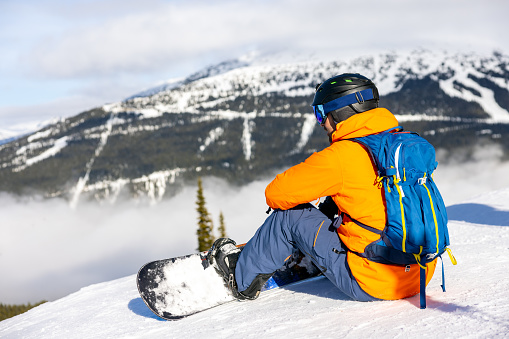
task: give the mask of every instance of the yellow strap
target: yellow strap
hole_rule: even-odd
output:
[[[433,203],[430,192],[425,183],[421,184],[424,186],[427,192],[429,199],[432,212],[435,225],[436,238],[437,240],[436,246],[437,250],[436,253],[440,252],[439,251],[439,238],[438,227],[435,210],[434,209]],[[426,172],[424,175],[424,179],[426,176]]]
[[[449,255],[451,261],[453,265],[456,265],[457,263],[457,261],[452,253],[453,252],[449,249],[451,248],[446,248],[446,250]]]
[[[418,265],[422,268],[425,269],[427,269],[427,266],[423,266],[420,262],[420,256],[417,254],[413,253],[414,256]],[[422,251],[422,246],[421,249]]]
[[[402,243],[402,251],[406,253],[406,244],[405,246],[406,240],[406,226],[404,213],[404,209],[402,199],[403,195],[402,194],[401,189],[398,184],[399,180],[397,179],[395,175],[393,177],[395,186],[399,194],[399,200],[401,213],[402,225],[403,234]]]

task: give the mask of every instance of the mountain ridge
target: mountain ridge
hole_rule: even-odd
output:
[[[466,155],[475,144],[497,145],[504,150],[504,157],[509,157],[509,141],[504,138],[509,132],[509,57],[499,52],[487,56],[419,50],[407,53],[389,53],[346,60],[310,61],[302,57],[296,62],[275,57],[254,55],[208,67],[185,78],[130,97],[123,101],[98,107],[50,125],[37,132],[0,146],[0,191],[25,195],[35,193],[48,197],[64,197],[75,207],[81,198],[114,202],[120,194],[153,202],[175,194],[187,182],[194,182],[198,176],[217,176],[239,185],[273,174],[280,169],[304,160],[312,153],[327,146],[327,141],[314,119],[310,106],[316,84],[333,75],[345,72],[358,72],[373,79],[381,93],[381,106],[391,110],[406,129],[419,132],[437,147],[452,152],[461,149]]]

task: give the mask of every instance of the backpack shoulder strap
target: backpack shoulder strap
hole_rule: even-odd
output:
[[[383,150],[382,146],[390,133],[399,132],[403,131],[403,126],[396,126],[378,133],[356,138],[344,139],[342,140],[347,140],[355,142],[360,144],[364,146],[371,158],[377,169],[379,175],[384,167],[380,165],[380,160],[379,153]]]

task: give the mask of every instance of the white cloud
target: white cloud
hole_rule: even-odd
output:
[[[131,12],[125,9],[121,17],[107,10],[110,15],[97,22],[85,19],[83,23],[71,26],[69,30],[42,40],[30,52],[29,58],[34,70],[50,76],[67,77],[113,74],[120,72],[151,72],[169,68],[191,58],[201,62],[206,55],[216,59],[227,58],[253,47],[264,49],[272,48],[314,50],[332,50],[354,54],[360,51],[415,47],[427,45],[486,47],[491,48],[508,46],[504,34],[508,27],[500,13],[509,8],[504,2],[485,2],[465,1],[460,4],[456,1],[430,1],[425,4],[395,0],[382,2],[371,0],[361,2],[331,1],[316,2],[280,0],[271,2],[265,1],[244,2],[222,1],[209,2],[199,1],[155,3],[153,7],[133,7]],[[480,18],[485,18],[480,25]]]
[[[77,108],[64,114],[68,116],[104,103],[117,101],[163,80],[185,76],[206,66],[243,55],[253,50],[266,51],[278,50],[314,52],[317,57],[326,54],[335,58],[358,56],[390,50],[413,49],[419,47],[492,51],[493,48],[509,51],[509,41],[505,36],[509,23],[504,16],[509,10],[509,1],[431,0],[425,3],[399,0],[327,1],[287,0],[261,1],[148,0],[143,2],[132,0],[73,0],[27,0],[22,2],[6,0],[0,2],[0,91],[0,108],[12,116],[14,111],[20,112],[32,105],[49,105],[53,102],[74,100]],[[25,117],[18,114],[20,121]]]
[[[24,303],[57,298],[90,284],[113,279],[133,274],[146,262],[195,252],[197,246],[196,233],[197,226],[196,197],[196,187],[186,187],[177,197],[166,200],[154,206],[124,202],[113,206],[81,203],[76,210],[70,208],[68,202],[60,200],[34,200],[24,201],[5,195],[0,196],[3,212],[0,227],[0,271],[2,275],[0,282],[0,303]],[[230,187],[224,180],[204,179],[204,195],[216,228],[219,223],[219,213],[223,212],[228,235],[240,242],[247,242],[266,217],[265,210],[264,188],[269,181],[260,181],[241,188]]]
[[[489,146],[479,146],[474,149],[469,162],[465,160],[466,154],[459,151],[453,152],[449,152],[442,150],[437,150],[437,157],[441,159],[438,167],[434,174],[434,178],[441,192],[446,205],[450,205],[455,204],[477,195],[499,189],[503,187],[509,187],[509,178],[506,173],[509,173],[509,162],[503,160],[503,151],[499,145],[491,145]]]

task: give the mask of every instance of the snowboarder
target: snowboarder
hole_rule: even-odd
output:
[[[274,271],[280,268],[295,248],[308,255],[327,278],[345,294],[357,301],[394,300],[419,294],[419,265],[393,265],[378,257],[367,258],[357,254],[364,252],[367,245],[378,239],[387,219],[382,188],[377,183],[376,167],[367,151],[358,143],[344,140],[378,133],[398,126],[398,121],[388,109],[378,107],[379,95],[375,84],[369,79],[359,74],[342,74],[331,78],[317,86],[312,106],[319,124],[323,127],[330,141],[330,146],[313,154],[303,162],[290,168],[276,177],[265,190],[267,204],[274,210],[248,243],[240,251],[233,240],[224,238],[218,239],[212,247],[211,256],[217,270],[222,276],[235,298],[252,300],[257,298],[261,287]],[[427,264],[426,284],[435,272],[436,259]],[[317,208],[309,203],[322,197],[327,197]]]

